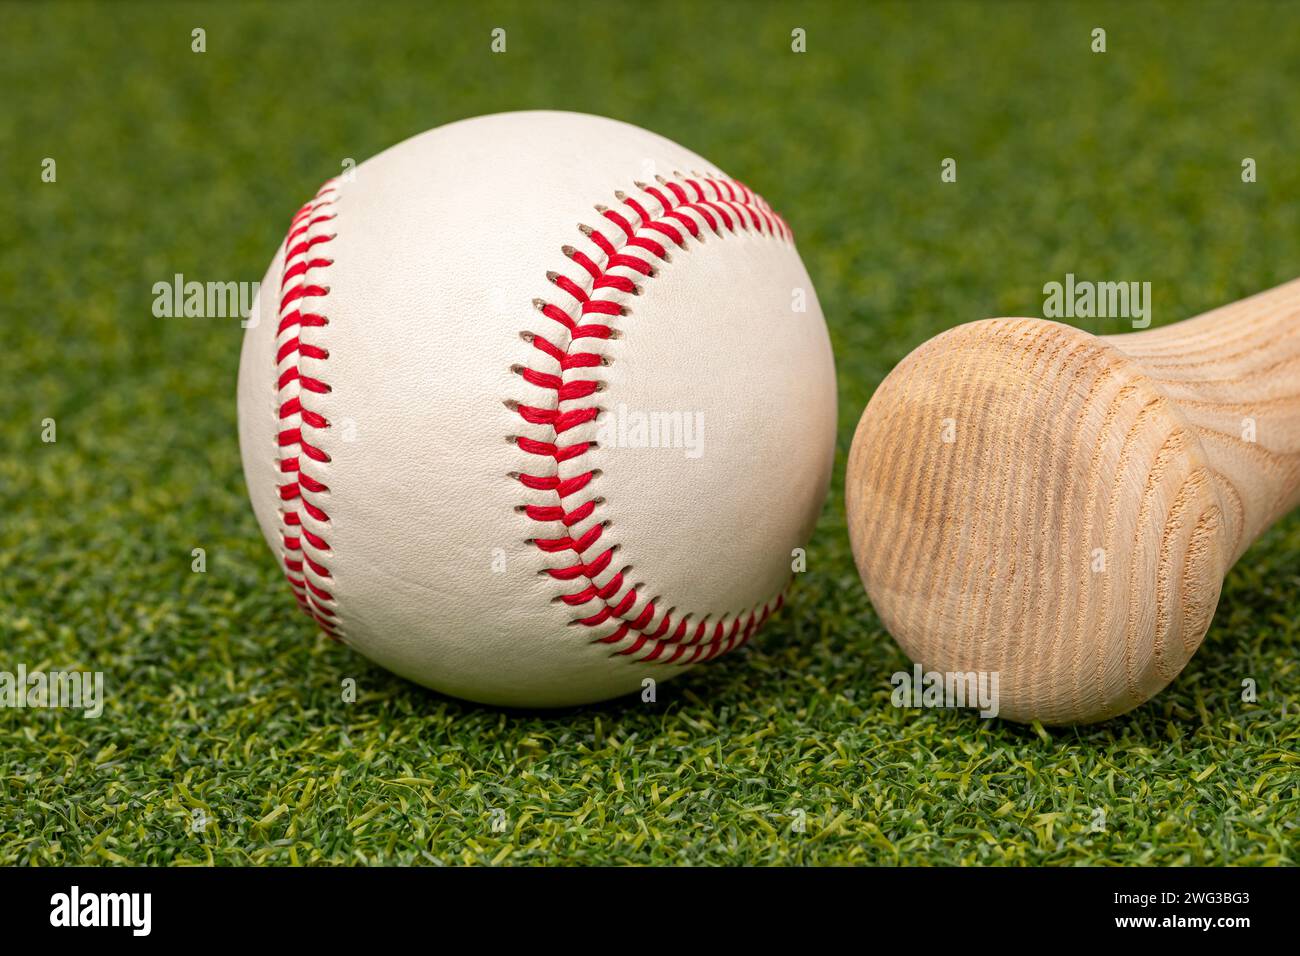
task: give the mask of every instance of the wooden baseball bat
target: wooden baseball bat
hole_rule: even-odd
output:
[[[1057,724],[1103,720],[1136,707],[1170,683],[1197,649],[1215,613],[1224,574],[1258,536],[1300,502],[1300,279],[1169,327],[1101,338],[1056,322],[1029,318],[995,318],[959,326],[922,344],[897,366],[875,392],[858,425],[848,462],[846,488],[850,535],[858,570],[881,620],[915,662],[939,672],[998,671],[1001,716]]]

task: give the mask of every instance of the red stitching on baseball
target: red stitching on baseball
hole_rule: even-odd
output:
[[[279,471],[285,476],[277,491],[282,502],[280,535],[283,544],[282,559],[285,575],[301,608],[332,638],[341,638],[332,593],[308,575],[307,570],[324,582],[333,580],[325,560],[329,553],[328,541],[302,525],[302,512],[321,526],[328,526],[330,520],[320,498],[328,492],[328,485],[309,474],[310,462],[329,463],[330,456],[304,435],[304,429],[323,430],[331,427],[329,420],[306,404],[311,396],[330,392],[328,384],[316,377],[304,375],[299,364],[303,357],[323,362],[329,358],[328,350],[300,340],[301,329],[327,326],[329,318],[316,312],[303,312],[297,303],[327,297],[329,288],[319,283],[321,271],[331,266],[334,260],[320,255],[319,248],[333,239],[335,234],[320,230],[337,215],[329,209],[338,197],[332,179],[293,217],[284,242],[285,253],[281,274],[276,356],[279,428],[277,438]]]
[[[637,296],[641,291],[632,279],[611,272],[621,267],[649,279],[658,275],[655,260],[670,261],[670,247],[685,249],[689,240],[703,241],[707,231],[720,238],[742,229],[792,242],[791,230],[763,199],[740,183],[704,176],[681,177],[676,181],[656,176],[657,185],[634,184],[660,208],[656,215],[643,201],[619,191],[615,195],[622,208],[596,207],[597,214],[612,226],[612,239],[599,230],[582,224],[580,231],[602,252],[603,265],[570,245],[561,252],[591,277],[590,291],[561,273],[547,272],[547,281],[574,301],[578,318],[555,304],[539,299],[533,301],[539,312],[565,329],[569,342],[561,347],[539,332],[522,332],[523,338],[559,365],[560,374],[520,366],[513,369],[529,384],[555,393],[555,407],[545,408],[512,401],[505,403],[529,424],[551,428],[555,440],[550,442],[519,436],[509,438],[525,453],[554,461],[557,470],[549,474],[512,474],[528,489],[555,492],[556,505],[524,505],[516,508],[530,520],[572,527],[589,518],[605,500],[597,495],[568,510],[563,499],[582,491],[601,471],[592,469],[564,480],[559,477],[558,464],[587,454],[595,443],[559,444],[564,432],[594,419],[601,409],[593,405],[564,409],[564,404],[588,399],[603,387],[597,379],[571,378],[568,373],[607,364],[599,353],[571,351],[581,339],[607,340],[620,335],[612,326],[586,317],[624,316],[628,311],[615,302],[591,297],[601,289]],[[674,607],[659,617],[656,597],[629,620],[638,600],[639,583],[623,592],[625,567],[600,586],[596,580],[608,569],[618,545],[607,546],[588,561],[585,554],[596,549],[609,522],[597,521],[578,537],[530,538],[529,542],[544,554],[572,554],[576,562],[543,571],[556,580],[581,582],[582,589],[559,597],[563,603],[577,608],[599,599],[600,609],[570,623],[587,628],[619,624],[615,631],[594,641],[615,646],[634,633],[631,645],[614,653],[649,661],[684,664],[707,660],[741,645],[783,604],[783,593],[753,609],[735,615],[729,627],[706,618],[689,625],[692,613],[679,614],[674,628]],[[658,618],[653,634],[645,631]]]

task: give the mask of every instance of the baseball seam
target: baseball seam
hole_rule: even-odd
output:
[[[789,228],[764,200],[740,182],[706,175],[674,173],[671,179],[656,175],[656,184],[634,183],[642,198],[616,191],[617,207],[594,207],[613,237],[583,224],[579,230],[599,251],[595,258],[567,244],[560,251],[585,273],[581,283],[555,271],[547,273],[546,279],[571,301],[567,308],[541,298],[533,300],[538,312],[563,328],[567,340],[557,344],[540,331],[523,330],[521,337],[559,366],[556,373],[517,364],[511,369],[530,385],[555,393],[554,407],[545,408],[508,400],[504,403],[528,424],[549,430],[549,442],[511,434],[507,438],[524,452],[553,462],[553,471],[540,475],[516,472],[509,476],[531,490],[554,492],[556,505],[521,504],[514,509],[536,523],[562,523],[565,531],[589,521],[606,502],[598,494],[569,509],[565,500],[590,487],[602,472],[588,466],[596,441],[560,445],[566,431],[596,420],[602,407],[584,403],[604,387],[583,372],[609,364],[607,357],[592,351],[573,351],[579,340],[609,341],[620,336],[612,321],[631,312],[617,298],[641,295],[640,282],[658,276],[657,262],[670,262],[669,246],[686,251],[689,241],[703,242],[707,231],[722,239],[740,230],[792,242]],[[712,619],[712,614],[678,613],[674,605],[660,612],[661,597],[653,597],[640,606],[643,583],[627,581],[631,565],[614,569],[612,563],[620,544],[607,542],[592,561],[583,556],[601,542],[610,521],[598,520],[576,536],[527,539],[544,555],[570,555],[572,563],[539,571],[558,581],[585,582],[585,587],[554,599],[575,608],[599,601],[599,609],[569,624],[593,629],[617,625],[612,632],[594,637],[592,643],[629,644],[611,652],[641,661],[687,665],[711,659],[744,644],[784,601],[784,591],[751,608]],[[583,471],[569,478],[560,477],[560,465],[580,460]]]
[[[334,263],[319,248],[336,238],[329,225],[337,214],[331,209],[339,196],[332,178],[294,216],[284,242],[275,355],[277,434],[276,466],[282,478],[279,485],[281,559],[284,573],[302,610],[332,639],[342,640],[333,593],[329,589],[332,576],[326,563],[331,552],[327,539],[304,524],[304,513],[320,531],[328,527],[330,518],[323,505],[330,488],[312,473],[312,462],[327,464],[331,457],[315,443],[314,431],[329,429],[332,424],[310,406],[313,395],[330,393],[331,387],[317,375],[305,374],[301,359],[328,360],[328,349],[301,341],[303,329],[328,326],[329,318],[315,308],[316,301],[329,295],[329,287],[320,283],[321,271]]]

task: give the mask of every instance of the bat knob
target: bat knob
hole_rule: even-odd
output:
[[[999,714],[1014,720],[1062,724],[1104,720],[1141,704],[1173,680],[1199,645],[1208,627],[1240,532],[1241,504],[1211,466],[1195,430],[1177,404],[1130,357],[1093,335],[1055,322],[1009,317],[975,322],[951,330],[918,347],[882,382],[860,420],[850,454],[846,484],[850,534],[857,567],[878,614],[906,653],[929,672],[998,674]]]

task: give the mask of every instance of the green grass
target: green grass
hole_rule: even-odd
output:
[[[792,602],[749,648],[661,688],[658,705],[625,701],[553,715],[506,713],[436,697],[313,635],[289,598],[246,502],[236,440],[234,386],[241,332],[236,321],[152,318],[152,284],[177,272],[199,279],[259,279],[292,210],[348,157],[363,158],[420,130],[473,114],[541,106],[624,118],[686,144],[763,192],[790,220],[833,330],[840,389],[839,468],[857,417],[880,378],[915,345],[953,324],[994,314],[1040,314],[1043,283],[1064,275],[1152,281],[1157,325],[1294,278],[1300,263],[1300,13],[1284,4],[751,6],[741,4],[395,7],[373,3],[335,7],[130,5],[0,6],[0,310],[0,668],[105,670],[110,704],[99,721],[60,711],[0,711],[0,863],[1133,863],[1300,863],[1300,521],[1294,515],[1265,536],[1230,575],[1206,643],[1172,687],[1132,714],[1097,727],[1052,730],[889,706],[889,675],[908,663],[874,616],[852,569],[838,478]],[[488,54],[493,26],[508,28],[508,54]],[[958,158],[958,184],[939,183],[940,160]],[[1088,51],[1093,26],[1108,28],[1108,54]],[[338,685],[350,676],[361,685],[357,703],[342,703]],[[1259,161],[1259,183],[1240,183],[1242,157]],[[809,53],[789,52],[794,26],[808,29]],[[189,52],[193,27],[207,28],[207,54]],[[1259,681],[1259,703],[1241,703],[1242,679]],[[57,159],[57,183],[40,182],[42,158]],[[40,442],[42,419],[57,420],[58,443]],[[207,573],[190,572],[195,547],[207,549]],[[492,809],[505,811],[506,832],[493,832]],[[196,808],[213,822],[193,833]]]

